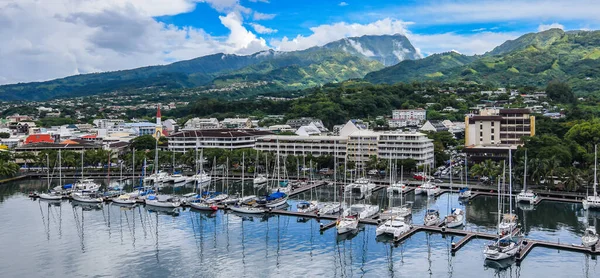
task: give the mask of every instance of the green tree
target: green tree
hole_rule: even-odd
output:
[[[0,160],[0,177],[12,177],[16,176],[19,172],[20,168],[19,165],[13,162],[8,161],[4,160]]]
[[[131,140],[131,143],[130,148],[134,148],[138,150],[154,150],[156,146],[156,139],[151,135],[142,135]]]
[[[488,159],[478,164],[476,164],[471,167],[470,174],[475,177],[487,177],[490,181],[494,180],[494,177],[496,177],[500,175],[502,170],[500,165],[497,163],[493,161]]]
[[[5,138],[3,139],[10,138],[10,133],[4,132],[0,132],[0,138]]]
[[[553,81],[548,84],[546,88],[546,93],[548,97],[554,101],[562,103],[575,103],[577,99],[576,98],[574,93],[571,88],[567,83],[559,82],[555,82]]]
[[[594,146],[600,142],[600,119],[596,118],[589,121],[585,121],[575,125],[571,127],[565,136],[565,139],[572,140],[576,142],[580,145],[584,147],[588,152],[593,152]]]

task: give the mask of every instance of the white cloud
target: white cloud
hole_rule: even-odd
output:
[[[255,23],[250,23],[250,24],[257,33],[262,34],[269,34],[276,33],[278,30],[266,27],[262,25]]]
[[[309,48],[313,46],[319,46],[346,37],[350,37],[366,35],[373,35],[394,34],[399,33],[404,35],[407,31],[406,27],[411,23],[389,18],[380,20],[367,24],[349,23],[341,22],[332,24],[328,24],[310,28],[312,34],[308,36],[299,35],[292,39],[284,37],[280,40],[271,40],[270,43],[279,50],[283,51],[298,50]]]
[[[429,2],[430,4],[423,5],[412,8],[408,12],[406,9],[398,10],[393,10],[394,15],[409,19],[418,18],[428,18],[430,22],[436,23],[459,22],[501,22],[513,20],[529,20],[533,19],[556,20],[585,20],[598,21],[598,15],[600,12],[600,6],[596,0],[576,0],[566,1],[544,0],[516,1],[468,0],[464,1]]]
[[[0,37],[4,38],[0,43],[0,84],[20,82],[40,81],[82,73],[116,70],[166,63],[220,52],[246,54],[268,48],[264,39],[258,37],[243,26],[243,18],[244,8],[239,6],[238,1],[213,1],[218,9],[231,11],[220,18],[222,24],[230,30],[230,34],[224,37],[212,37],[201,29],[190,27],[179,27],[158,22],[152,17],[189,12],[194,8],[194,0],[94,0],[86,1],[56,0],[51,2],[32,0],[16,0],[10,3],[0,0]]]
[[[346,2],[340,2],[338,5],[342,7],[350,5]]]
[[[277,15],[275,14],[266,14],[258,12],[254,12],[253,17],[254,20],[268,20],[272,19]]]
[[[508,33],[482,32],[481,33],[469,34],[462,34],[448,33],[425,35],[408,33],[407,36],[413,45],[418,48],[426,55],[450,51],[455,51],[467,55],[482,54],[490,50],[508,40],[517,38],[520,35],[516,33]]]
[[[554,28],[563,29],[564,31],[564,26],[561,24],[557,23],[554,23],[550,24],[541,24],[538,26],[538,30],[539,32],[548,30]]]
[[[259,2],[266,3],[270,3],[270,1],[268,0],[248,0],[251,2],[255,2],[253,3]]]

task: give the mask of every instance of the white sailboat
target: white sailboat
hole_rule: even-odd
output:
[[[425,194],[428,196],[434,196],[440,192],[441,190],[432,180],[428,174],[425,174],[423,178],[423,183],[415,189],[415,193],[416,195],[421,194]],[[426,168],[429,169],[429,167]],[[426,164],[425,167],[427,166]]]
[[[379,218],[387,220],[392,219],[399,217],[403,219],[412,215],[412,209],[409,204],[404,204],[403,201],[404,201],[403,194],[403,190],[400,190],[400,206],[396,207],[392,206],[392,195],[394,194],[388,191],[388,202],[389,200],[388,208],[380,214]],[[395,172],[394,167],[391,166],[391,157],[390,160],[390,184],[394,184],[393,177],[392,173]]]
[[[313,199],[313,188],[310,188],[310,201],[300,201],[297,205],[297,211],[300,212],[304,213],[315,212],[319,209],[319,202]],[[313,173],[311,170],[310,179],[311,184],[313,181]],[[312,160],[310,162],[310,168],[313,169]]]
[[[181,205],[180,201],[176,198],[166,195],[159,195],[158,190],[159,182],[155,180],[154,184],[156,195],[148,195],[145,201],[146,205],[149,206],[163,208],[176,208]],[[156,141],[155,151],[154,168],[155,174],[158,178],[158,167],[159,163],[158,158],[158,135]]]
[[[259,160],[259,154],[257,151],[256,160],[254,174],[253,184],[254,188],[262,188],[268,181],[268,179],[266,175],[268,166],[267,156],[265,153],[265,174],[259,174],[257,170],[258,170]]]
[[[513,151],[509,150],[509,190],[508,188],[509,194],[509,209],[508,213],[503,214],[500,224],[498,225],[498,229],[501,234],[512,234],[513,230],[517,227],[517,219],[518,221],[517,215],[513,213],[512,204],[512,199],[513,201],[512,194],[512,152]]]
[[[245,204],[246,201],[250,201],[249,198],[245,198],[244,195],[245,173],[245,153],[243,153],[242,166],[242,180],[241,197],[240,201],[231,207],[230,208],[232,211],[240,213],[251,214],[259,214],[264,213],[264,209],[257,207],[253,205],[249,205]]]
[[[323,205],[318,211],[319,214],[332,214],[339,213],[342,208],[341,206],[341,202],[337,201],[336,198],[338,194],[337,193],[340,188],[338,188],[337,183],[337,162],[338,164],[337,157],[337,141],[335,141],[334,144],[334,165],[333,184],[334,190],[335,188],[333,202],[328,202],[323,204]]]
[[[506,259],[514,257],[519,251],[522,242],[514,240],[512,236],[512,232],[502,237],[503,233],[500,228],[501,219],[502,211],[501,194],[500,185],[500,177],[498,177],[498,232],[501,236],[496,240],[490,244],[486,245],[484,252],[484,257],[488,260],[492,260],[497,261]]]
[[[588,211],[586,209],[585,216],[585,223],[586,228],[582,237],[582,245],[586,247],[590,247],[594,246],[598,243],[599,239],[599,236],[596,230],[596,218],[594,218],[594,222],[593,226],[590,226],[589,223]]]
[[[459,199],[462,199],[469,198],[472,196],[472,192],[468,186],[468,165],[466,156],[465,155],[464,166],[464,170],[465,174],[464,176],[465,180],[463,188],[462,187],[459,191]]]
[[[447,215],[444,221],[446,227],[450,228],[454,228],[462,226],[464,223],[464,212],[462,209],[458,208],[452,208],[449,215]],[[452,192],[453,182],[452,159],[450,159],[450,169],[449,173],[450,177],[450,192]],[[452,206],[452,201],[450,197],[451,194],[448,194],[448,198],[449,206]]]
[[[404,218],[400,217],[394,217],[394,218],[387,220],[382,224],[376,228],[376,236],[387,235],[391,235],[396,238],[400,237],[401,235],[406,233],[410,231],[412,227],[410,224],[404,221]]]
[[[527,190],[527,182],[526,184],[527,178],[527,150],[525,150],[525,156],[524,171],[523,184],[523,188],[521,192],[517,194],[516,199],[516,203],[522,202],[531,204],[535,204],[536,203],[538,199],[538,195],[536,194],[531,190]]]
[[[585,210],[590,209],[600,209],[600,195],[598,195],[597,190],[597,145],[595,145],[595,157],[594,174],[593,195],[594,196],[589,196],[584,200],[582,202],[583,207]]]
[[[50,191],[50,183],[51,185],[50,178],[50,177],[49,156],[50,155],[46,154],[47,162],[47,190],[46,192],[39,195],[39,199],[54,201],[58,200],[62,200],[62,196],[61,194],[56,192],[57,191]],[[60,149],[59,151],[59,162],[60,160]],[[60,161],[59,163],[59,169],[60,167]],[[59,180],[59,184],[61,183]]]
[[[123,187],[125,187],[121,185],[120,188],[120,195],[117,197],[111,199],[112,202],[118,204],[127,205],[131,205],[136,204],[136,199],[129,194],[123,194]],[[120,167],[120,180],[123,181],[123,174],[122,176],[123,170],[123,163],[121,160]]]
[[[345,234],[349,232],[356,232],[358,229],[359,220],[357,215],[351,215],[345,212],[340,214],[340,218],[336,222],[336,226],[337,234],[340,235]],[[344,165],[344,177],[346,177],[347,169],[347,163],[348,157],[346,154]],[[345,196],[342,201],[343,203],[342,208],[343,206],[345,210]],[[341,209],[340,212],[344,212]]]
[[[440,224],[441,220],[439,214],[439,210],[435,209],[427,209],[424,219],[424,225],[427,226],[436,226]]]
[[[406,193],[406,192],[409,188],[403,181],[403,166],[401,166],[401,177],[399,181],[391,182],[389,187],[387,189],[388,194],[399,194]]]

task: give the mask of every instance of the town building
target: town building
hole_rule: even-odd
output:
[[[470,115],[465,118],[465,152],[475,162],[489,159],[496,160],[500,160],[505,159],[508,155],[508,150],[516,149],[522,142],[523,137],[535,135],[535,116],[532,117],[530,109],[484,109],[479,112],[479,115]]]
[[[423,123],[426,119],[426,110],[422,109],[404,109],[400,110],[392,110],[392,119],[388,120],[388,125],[393,128],[399,128],[409,126],[417,126]]]
[[[312,122],[316,126],[322,131],[320,132],[326,132],[328,131],[324,126],[321,120],[310,117],[301,117],[303,118],[295,119],[290,119],[285,123],[295,129],[297,129],[303,126],[307,126],[311,124]]]
[[[214,129],[218,129],[220,128],[220,124],[217,118],[196,118],[198,117],[190,119],[184,124],[184,130],[199,130]]]
[[[443,122],[439,121],[428,121],[419,128],[420,131],[427,132],[439,132],[446,131],[450,130],[448,128]]]
[[[238,129],[244,129],[251,128],[252,126],[252,121],[248,118],[226,118],[222,121],[221,125],[223,128]]]
[[[184,152],[192,150],[206,148],[216,148],[234,150],[232,149],[253,148],[255,145],[256,139],[261,136],[272,135],[270,131],[246,129],[214,129],[212,130],[185,130],[172,134],[167,137],[168,141],[168,147],[169,151],[180,152]]]
[[[96,119],[94,120],[93,121],[93,125],[100,129],[108,129],[119,125],[124,123],[125,121],[121,119]]]
[[[87,141],[73,139],[75,140],[66,140],[62,142],[58,143],[51,143],[45,142],[28,144],[17,147],[14,149],[15,153],[26,152],[30,152],[37,156],[41,151],[59,151],[57,150],[67,151],[82,152],[88,150],[93,150],[102,149],[102,145]],[[17,163],[26,163],[18,158],[14,161]]]

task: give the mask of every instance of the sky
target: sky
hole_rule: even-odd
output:
[[[475,0],[439,1],[346,0],[342,1],[320,0],[37,0],[0,0],[0,84],[48,80],[78,74],[127,69],[151,65],[159,65],[216,53],[248,54],[268,49],[283,51],[299,50],[328,43],[345,37],[387,34],[405,34],[423,56],[453,50],[466,54],[482,54],[509,39],[514,39],[523,34],[557,28],[568,30],[596,30],[600,23],[600,4],[595,0],[580,0],[560,1],[556,0],[502,1]]]

